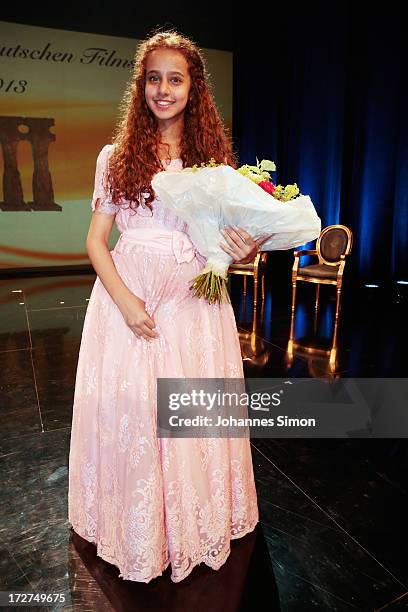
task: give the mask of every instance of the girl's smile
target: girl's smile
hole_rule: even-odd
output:
[[[159,110],[161,110],[169,108],[174,102],[163,101],[155,100],[156,105]]]

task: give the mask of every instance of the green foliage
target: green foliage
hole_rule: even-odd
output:
[[[274,198],[284,202],[286,202],[299,196],[300,192],[298,187],[296,183],[295,184],[287,185],[284,187],[281,185],[277,185],[273,195]]]

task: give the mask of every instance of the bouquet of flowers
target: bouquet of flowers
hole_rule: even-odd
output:
[[[310,197],[300,194],[296,184],[285,187],[273,185],[269,172],[276,169],[275,164],[269,160],[257,161],[257,166],[244,165],[236,170],[228,165],[217,164],[211,159],[208,164],[195,165],[180,172],[159,172],[152,179],[153,188],[163,204],[187,223],[189,236],[201,254],[207,258],[206,264],[200,274],[192,280],[192,288],[196,297],[204,297],[211,303],[222,302],[223,296],[229,301],[226,285],[228,269],[233,259],[218,245],[222,236],[220,230],[226,225],[235,225],[243,228],[256,239],[262,235],[269,235],[261,250],[284,250],[296,247],[318,237],[321,229],[321,223]]]
[[[268,171],[276,171],[275,163],[269,160],[262,160],[261,164],[256,157],[257,165],[255,166],[251,166],[246,164],[237,169],[239,173],[256,183],[275,198],[281,201],[286,202],[298,196],[301,196],[299,189],[296,183],[284,187],[281,185],[275,185],[270,179],[270,175]],[[210,164],[215,161],[214,160],[210,160]]]

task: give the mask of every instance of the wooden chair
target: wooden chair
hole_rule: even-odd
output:
[[[332,225],[323,229],[317,241],[315,250],[303,250],[294,252],[295,259],[292,270],[292,302],[290,336],[289,342],[292,350],[295,344],[293,336],[294,332],[294,322],[297,281],[316,283],[315,314],[315,322],[316,322],[319,303],[320,284],[327,284],[336,286],[337,292],[334,328],[332,348],[328,351],[332,365],[336,361],[337,342],[337,333],[343,275],[347,255],[351,253],[353,237],[351,230],[343,225]],[[300,258],[305,255],[317,256],[319,263],[300,267]]]
[[[246,300],[247,284],[247,276],[253,276],[254,282],[254,322],[256,317],[257,302],[259,277],[261,277],[261,287],[262,302],[263,304],[265,295],[264,278],[264,269],[267,259],[267,252],[258,252],[253,262],[246,264],[235,263],[230,265],[228,271],[229,274],[236,274],[244,276],[244,286],[243,288],[244,300]]]

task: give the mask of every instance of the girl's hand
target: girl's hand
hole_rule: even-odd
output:
[[[127,295],[119,307],[126,323],[138,338],[143,338],[150,341],[159,336],[155,330],[154,332],[155,325],[154,321],[148,314],[145,309],[145,302],[133,294]]]
[[[228,244],[219,243],[220,247],[234,259],[233,263],[243,263],[241,264],[251,263],[255,258],[260,247],[269,237],[269,235],[263,234],[259,239],[255,240],[242,228],[235,226],[225,226],[224,230],[220,230]]]

